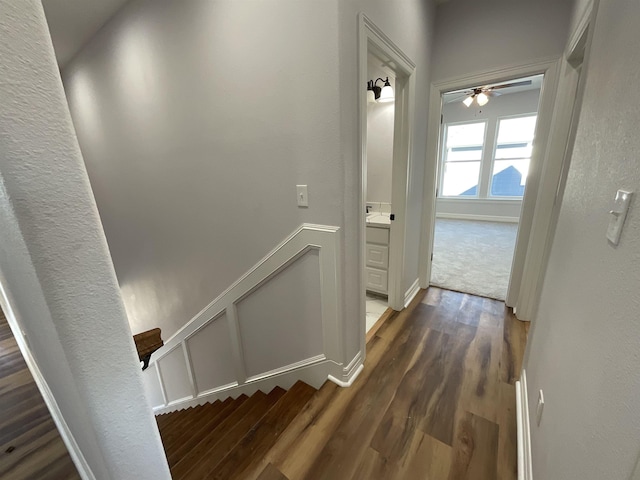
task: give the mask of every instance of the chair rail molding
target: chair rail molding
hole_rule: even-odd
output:
[[[227,397],[253,393],[258,389],[267,391],[276,386],[288,388],[299,379],[319,388],[328,378],[341,386],[349,385],[360,372],[363,359],[359,351],[352,360],[345,358],[341,304],[341,263],[339,227],[308,224],[302,224],[260,261],[208,305],[169,339],[153,356],[148,368],[144,372],[145,385],[156,414],[177,410]],[[283,295],[274,297],[274,291]]]

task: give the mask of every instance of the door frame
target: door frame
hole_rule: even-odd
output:
[[[514,308],[519,319],[530,320],[528,312],[519,312],[518,307],[518,295],[523,278],[527,274],[534,276],[534,272],[525,272],[525,265],[536,209],[537,200],[540,194],[549,194],[546,190],[541,192],[541,186],[546,188],[547,182],[543,181],[543,176],[548,173],[545,165],[549,156],[548,145],[555,113],[554,108],[558,89],[559,71],[561,59],[555,58],[538,62],[512,66],[494,70],[475,73],[437,83],[431,84],[427,141],[427,155],[425,168],[422,227],[419,272],[420,286],[427,289],[430,283],[436,210],[436,193],[439,163],[440,138],[442,107],[442,95],[447,92],[475,87],[479,85],[502,82],[543,73],[544,77],[540,97],[534,146],[528,178],[522,205],[506,304]],[[543,231],[545,240],[548,227]]]
[[[535,318],[554,237],[574,146],[586,80],[585,69],[588,63],[592,36],[594,16],[594,3],[590,2],[586,7],[569,41],[560,65],[558,92],[547,156],[552,160],[545,162],[545,170],[543,177],[546,184],[540,189],[531,237],[525,265],[525,275],[515,301],[518,307],[517,317],[527,320]]]
[[[403,283],[406,231],[406,211],[411,159],[415,104],[415,63],[378,27],[363,13],[359,13],[358,58],[358,91],[359,129],[360,141],[358,146],[360,162],[359,228],[360,308],[361,351],[365,352],[366,314],[366,263],[365,258],[366,236],[367,141],[367,95],[366,86],[368,78],[367,65],[368,54],[372,53],[393,63],[393,69],[396,74],[395,91],[394,132],[392,178],[392,212],[396,218],[391,223],[390,233],[388,283],[388,303],[393,310],[400,311],[405,307],[405,291]]]

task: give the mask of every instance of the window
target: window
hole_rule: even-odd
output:
[[[521,117],[500,119],[498,123],[498,131],[491,179],[490,196],[495,197],[523,197],[530,163],[537,115],[530,115]]]
[[[445,132],[441,196],[454,197],[477,197],[486,126],[486,122],[447,125]]]

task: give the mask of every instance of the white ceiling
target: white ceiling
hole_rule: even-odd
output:
[[[89,40],[128,0],[42,0],[43,5],[49,26],[59,66],[63,67]]]

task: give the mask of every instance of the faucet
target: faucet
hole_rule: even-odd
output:
[[[370,213],[370,209],[373,207],[369,205],[366,205],[366,214]]]

